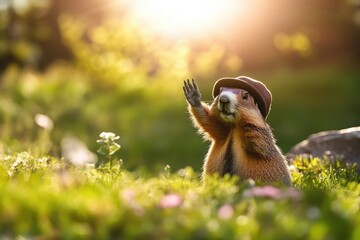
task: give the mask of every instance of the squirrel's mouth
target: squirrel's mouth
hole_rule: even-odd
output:
[[[220,112],[221,117],[226,121],[233,121],[235,118],[235,114],[231,112],[224,110]]]
[[[226,103],[219,101],[218,105],[218,109],[223,120],[227,121],[232,122],[235,120],[235,110],[234,105],[230,102],[226,102]]]
[[[233,115],[234,117],[234,113],[226,109],[222,109],[224,110],[221,110],[221,114],[228,115]]]

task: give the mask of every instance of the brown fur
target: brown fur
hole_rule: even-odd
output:
[[[235,174],[239,176],[241,180],[252,179],[258,181],[269,183],[279,182],[285,185],[291,185],[290,175],[283,155],[277,146],[271,130],[259,111],[253,98],[250,95],[251,101],[241,101],[241,97],[238,93],[237,98],[240,104],[236,105],[235,119],[233,122],[225,121],[221,116],[218,107],[219,95],[210,106],[201,101],[201,106],[195,107],[189,106],[189,111],[191,114],[194,124],[207,140],[211,140],[211,145],[205,159],[204,166],[203,177],[212,174],[217,173],[221,175],[230,174]]]

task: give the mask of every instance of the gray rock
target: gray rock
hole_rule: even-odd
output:
[[[326,156],[332,159],[340,159],[345,162],[351,164],[356,163],[358,168],[360,165],[360,127],[354,127],[346,129],[330,131],[326,131],[313,134],[307,139],[299,143],[292,148],[286,155],[286,156],[290,162],[294,157],[299,155],[303,156],[322,157]]]

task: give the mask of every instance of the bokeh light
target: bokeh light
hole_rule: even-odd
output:
[[[244,1],[240,4],[234,0],[220,1],[222,0],[212,0],[208,1],[200,0],[177,0],[173,1],[165,0],[134,0],[130,5],[131,10],[137,19],[144,22],[147,26],[161,34],[173,36],[184,35],[201,35],[216,31],[228,21],[235,12],[235,8],[238,13],[242,12],[242,7],[245,7],[249,1]]]

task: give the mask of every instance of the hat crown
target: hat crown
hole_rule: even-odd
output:
[[[258,105],[258,107],[265,120],[271,108],[272,99],[272,95],[269,89],[261,82],[252,78],[245,76],[240,76],[235,78],[229,77],[222,78],[216,81],[213,88],[213,97],[215,98],[219,93],[221,87],[240,88],[248,91],[254,98]]]

